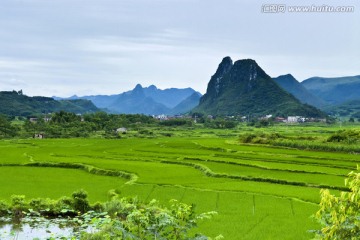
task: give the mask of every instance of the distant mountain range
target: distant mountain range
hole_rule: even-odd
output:
[[[25,116],[25,117],[34,115],[39,114],[57,112],[62,110],[64,111],[82,114],[86,113],[96,112],[100,110],[90,101],[81,99],[75,100],[63,100],[57,101],[52,98],[44,97],[31,97],[23,95],[21,91],[2,91],[0,94],[0,113],[5,114],[11,116]]]
[[[230,57],[225,57],[220,64],[216,72],[209,81],[206,93],[201,97],[199,105],[193,109],[193,112],[199,112],[214,115],[254,115],[259,116],[269,114],[276,116],[283,116],[294,115],[312,117],[325,117],[324,113],[312,106],[304,104],[283,89],[268,75],[264,71],[253,59],[238,60],[234,64]]]
[[[134,89],[117,95],[108,95],[82,96],[84,97],[73,96],[66,99],[85,99],[90,100],[98,107],[113,113],[122,113],[133,114],[137,113],[153,115],[164,114],[180,114],[189,112],[193,108],[198,105],[201,96],[202,95],[191,88],[177,89],[179,88],[173,88],[162,90],[153,85],[144,88],[138,83]],[[63,99],[61,98],[55,97],[55,99]]]
[[[290,74],[287,74],[272,79],[275,81],[285,90],[292,94],[303,103],[306,103],[319,108],[329,114],[334,115],[360,117],[360,76],[330,78],[312,77],[300,83]]]
[[[291,74],[286,74],[288,75],[282,75],[276,78],[273,78],[274,81],[285,90],[290,93],[299,100],[303,103],[304,103],[320,108],[326,105],[327,105],[325,101],[315,95],[314,95],[298,82]]]
[[[359,76],[343,77],[331,78],[315,77],[304,80],[301,84],[303,86],[311,93],[316,96],[320,98],[327,103],[332,105],[336,105],[347,102],[347,101],[360,99],[360,74]]]

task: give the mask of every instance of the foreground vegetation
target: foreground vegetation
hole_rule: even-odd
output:
[[[350,191],[348,192],[342,192],[340,196],[331,195],[328,189],[321,190],[320,210],[316,213],[316,217],[322,225],[321,230],[317,231],[317,237],[324,239],[349,239],[354,240],[360,238],[360,227],[359,229],[360,221],[360,172],[350,172],[345,182],[345,184],[349,187]],[[360,170],[359,166],[357,170]]]
[[[109,240],[116,239],[208,239],[205,235],[192,233],[189,231],[196,227],[199,220],[208,219],[216,212],[203,213],[198,215],[194,212],[193,206],[182,203],[171,199],[169,208],[163,207],[154,199],[148,203],[144,203],[135,198],[119,198],[118,194],[113,190],[109,191],[109,201],[102,203],[89,204],[87,197],[87,192],[80,190],[73,193],[71,197],[63,197],[58,200],[44,199],[40,198],[32,199],[27,201],[24,195],[12,195],[10,204],[0,200],[0,219],[10,219],[13,221],[17,221],[21,224],[25,222],[30,223],[34,228],[43,227],[41,223],[56,223],[63,227],[72,228],[72,236],[54,235],[58,238],[84,239],[88,240],[95,239]],[[219,236],[214,239],[219,239],[223,237]],[[56,217],[55,222],[51,219]]]
[[[360,149],[357,138],[357,125],[342,126],[321,124],[315,125],[271,125],[265,128],[255,128],[242,124],[232,129],[210,128],[200,124],[181,124],[177,127],[171,126],[161,126],[150,122],[146,125],[133,123],[126,124],[127,132],[118,134],[118,138],[104,139],[100,129],[99,135],[95,130],[88,138],[52,139],[8,139],[0,141],[1,156],[0,179],[1,189],[0,198],[10,204],[12,194],[25,195],[30,198],[59,198],[82,188],[88,192],[90,205],[108,200],[108,189],[114,189],[121,197],[136,197],[142,202],[149,202],[154,197],[167,207],[171,207],[170,200],[175,199],[188,205],[195,204],[194,213],[214,211],[219,213],[210,220],[199,223],[199,231],[207,236],[216,236],[220,233],[227,239],[308,239],[313,237],[314,233],[308,230],[320,229],[320,224],[310,217],[318,210],[321,188],[330,189],[335,196],[339,196],[340,191],[349,191],[348,186],[344,186],[344,180],[350,171],[356,170],[356,166],[360,161]]]

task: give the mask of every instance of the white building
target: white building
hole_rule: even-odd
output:
[[[285,121],[288,123],[292,123],[305,122],[305,118],[300,116],[288,116],[287,120]]]

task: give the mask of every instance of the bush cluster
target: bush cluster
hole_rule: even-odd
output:
[[[46,198],[38,198],[27,200],[24,195],[11,195],[11,203],[9,204],[4,201],[0,201],[0,217],[12,217],[16,219],[20,219],[29,213],[39,215],[37,216],[56,217],[61,216],[65,217],[78,215],[80,213],[84,213],[89,210],[93,209],[99,204],[90,205],[87,199],[87,194],[84,190],[75,191],[72,195],[72,198],[68,197],[63,197],[57,200],[50,199]]]
[[[356,130],[341,130],[331,135],[327,140],[329,142],[346,142],[344,143],[352,144],[360,142],[360,131]]]
[[[257,133],[248,133],[240,135],[239,139],[241,143],[246,143],[265,144],[269,144],[280,138],[284,138],[284,136],[283,136],[278,133],[266,133],[261,132]]]

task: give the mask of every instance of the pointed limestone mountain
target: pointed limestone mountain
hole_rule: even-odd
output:
[[[216,72],[211,78],[205,95],[201,98],[198,106],[191,111],[214,115],[248,115],[259,116],[269,114],[276,116],[299,115],[299,116],[324,117],[324,113],[314,107],[303,104],[293,96],[284,90],[265,73],[253,59],[238,60],[233,64],[230,57],[225,57],[220,64]]]
[[[290,93],[299,100],[303,103],[304,103],[320,108],[326,105],[326,102],[311,93],[299,82],[290,74],[285,74],[287,75],[282,75],[272,79],[277,83],[285,90]]]

